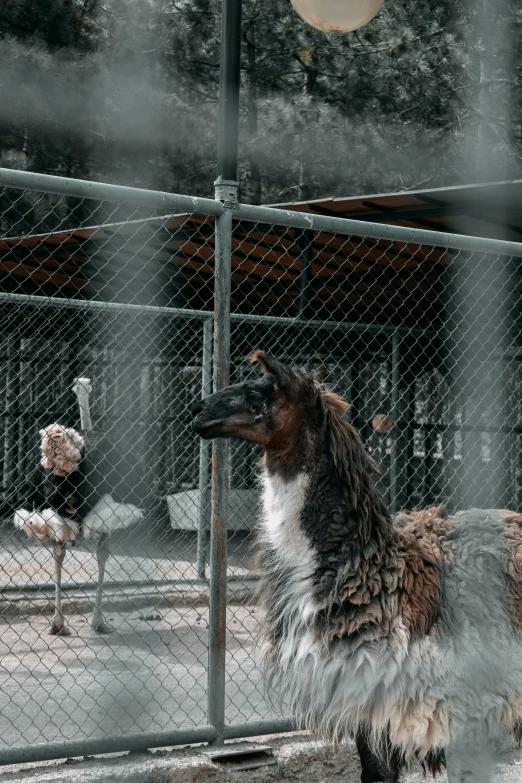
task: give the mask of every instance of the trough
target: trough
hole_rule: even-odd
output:
[[[199,527],[200,503],[201,492],[198,488],[175,493],[167,496],[167,501],[171,528],[177,530],[190,530],[197,531]],[[252,530],[254,526],[259,513],[259,494],[256,490],[246,489],[229,489],[229,498],[228,531]],[[210,510],[207,508],[207,524],[210,524]]]

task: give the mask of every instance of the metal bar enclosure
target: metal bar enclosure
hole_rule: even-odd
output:
[[[212,462],[212,446],[210,442],[201,439],[199,449],[199,476],[198,517],[197,560],[197,579],[206,580],[206,561],[208,545],[209,524],[210,520],[209,513],[209,486],[210,470]],[[203,328],[201,394],[202,400],[212,392],[212,354],[213,318],[208,318],[204,321]]]
[[[415,244],[423,244],[451,249],[518,257],[522,258],[522,243],[397,226],[343,218],[331,217],[269,207],[241,204],[233,205],[233,216],[235,220],[343,234]],[[0,186],[30,190],[45,191],[62,195],[126,203],[157,208],[163,208],[215,216],[222,215],[226,207],[218,200],[206,199],[143,189],[126,187],[0,168]]]
[[[209,625],[208,710],[208,722],[218,731],[213,743],[223,745],[225,734],[225,677],[226,625],[227,527],[229,476],[230,472],[229,455],[229,441],[218,437],[212,444],[212,494]],[[231,210],[227,209],[216,221],[214,341],[213,374],[213,388],[215,393],[229,385],[230,365],[230,321],[232,218]]]
[[[237,181],[237,176],[240,75],[241,38],[241,24],[242,0],[222,0],[221,48],[220,59],[220,78],[217,162],[217,176],[219,180],[228,181]]]
[[[155,340],[162,346],[152,322],[167,322],[175,336],[184,330],[190,333],[190,352],[183,353],[182,367],[192,368],[190,393],[200,394],[197,381],[201,369],[201,398],[230,384],[230,364],[232,355],[234,374],[241,360],[238,356],[247,343],[248,331],[264,339],[280,326],[281,334],[275,336],[275,350],[284,354],[285,344],[293,361],[294,341],[307,361],[321,357],[320,350],[325,344],[331,346],[333,382],[340,382],[340,393],[348,395],[356,386],[361,400],[357,428],[369,430],[372,415],[382,408],[373,407],[375,398],[391,414],[392,427],[378,443],[389,467],[388,499],[394,513],[422,488],[427,500],[433,486],[413,484],[414,471],[429,467],[431,480],[436,455],[434,445],[455,431],[462,435],[472,431],[479,446],[480,435],[502,432],[517,436],[522,430],[518,421],[511,425],[498,418],[428,418],[416,408],[416,385],[421,386],[413,364],[406,364],[410,352],[429,380],[428,370],[439,372],[439,365],[432,358],[423,365],[423,345],[432,342],[430,355],[438,358],[443,318],[421,320],[388,318],[386,309],[382,322],[378,318],[357,322],[358,310],[333,306],[314,307],[314,276],[321,263],[321,233],[376,240],[379,252],[416,253],[420,245],[440,249],[436,257],[474,273],[493,254],[502,270],[517,266],[522,257],[522,243],[417,229],[236,203],[238,94],[239,95],[239,46],[241,32],[241,0],[223,0],[218,179],[215,200],[24,172],[0,168],[0,187],[57,194],[63,197],[107,201],[163,210],[163,214],[188,215],[197,233],[200,229],[194,216],[208,216],[200,245],[205,247],[207,298],[153,298],[151,304],[132,304],[124,301],[102,301],[99,289],[92,294],[97,298],[87,299],[66,299],[66,289],[57,285],[56,295],[36,295],[37,288],[23,288],[27,293],[0,291],[0,306],[8,313],[22,311],[30,327],[37,318],[53,322],[134,318],[152,346]],[[246,720],[251,715],[262,717],[273,712],[236,713],[232,688],[226,693],[226,635],[227,635],[227,528],[236,529],[229,523],[229,494],[231,494],[230,442],[222,437],[211,441],[193,442],[190,453],[190,492],[198,488],[195,516],[191,518],[191,532],[198,526],[195,558],[190,555],[197,577],[163,581],[113,581],[107,590],[115,606],[126,607],[137,596],[146,601],[152,593],[159,597],[173,589],[209,590],[207,716],[202,719],[206,726],[169,729],[169,726],[183,726],[193,720],[175,719],[170,711],[164,724],[155,724],[161,730],[119,736],[87,736],[69,741],[53,741],[59,733],[49,737],[50,742],[0,748],[0,765],[204,742],[222,745],[225,740],[298,730],[293,718]],[[288,257],[296,280],[290,289],[296,307],[273,308],[265,289],[260,286],[258,294],[264,305],[259,315],[253,306],[246,311],[231,313],[233,290],[234,304],[241,299],[237,295],[236,276],[241,251],[249,262],[248,248],[242,252],[238,236],[233,237],[234,222],[256,224],[251,234],[267,232],[272,237],[262,242],[288,241],[287,229],[295,229],[297,252]],[[370,390],[366,398],[361,394],[365,377],[370,377],[359,353],[352,362],[350,342],[355,353],[369,334],[368,343],[380,343],[384,357],[374,375],[384,381],[377,391]],[[13,606],[27,599],[23,591],[44,593],[52,589],[51,582],[33,586],[23,583],[2,591]],[[91,582],[63,583],[64,593],[84,590],[88,594],[95,589]],[[24,230],[44,245],[49,238],[61,232],[30,234],[32,223],[24,223]],[[16,256],[18,240],[26,237],[6,237],[3,240],[8,252]],[[168,443],[164,451],[176,455],[183,452],[176,440]],[[413,456],[414,442],[420,440],[419,430],[426,445]],[[186,250],[187,259],[200,259],[202,250]],[[318,271],[327,279],[330,273],[328,259]],[[188,411],[192,397],[178,397],[183,400],[183,413]],[[441,398],[448,394],[442,384],[445,379],[441,370]],[[180,304],[177,307],[161,306],[164,301]],[[29,341],[30,333],[26,324],[23,339]],[[152,259],[146,247],[144,265]],[[242,575],[241,580],[257,578],[255,574]],[[16,342],[16,350],[25,362],[25,356]],[[490,452],[492,439],[483,439]],[[339,370],[340,381],[333,377],[333,370]],[[146,352],[143,354],[152,367],[152,360]],[[345,281],[337,287],[345,293]],[[241,340],[231,336],[242,331]],[[11,439],[16,448],[20,439]],[[411,345],[419,343],[413,354]],[[12,353],[6,353],[6,364]]]

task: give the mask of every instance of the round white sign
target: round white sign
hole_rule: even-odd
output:
[[[384,0],[291,0],[293,7],[305,22],[316,28],[326,32],[350,32],[363,26],[376,16],[383,4]]]

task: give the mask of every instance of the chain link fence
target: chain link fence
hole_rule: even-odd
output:
[[[380,468],[379,487],[394,512],[446,502],[451,510],[468,506],[521,508],[522,502],[519,283],[520,244],[289,212],[2,170],[0,174],[0,465],[1,472],[0,763],[246,736],[292,728],[293,722],[267,701],[255,656],[255,577],[249,553],[259,507],[256,448],[244,443],[215,442],[212,494],[212,446],[197,439],[191,431],[191,405],[215,386],[242,380],[255,371],[245,358],[259,347],[285,361],[315,370],[322,381],[351,402],[350,416]],[[13,513],[28,503],[41,456],[39,431],[55,422],[83,433],[92,507],[101,497],[139,512],[133,521],[115,511],[104,531],[80,528],[67,544],[62,567],[61,611],[70,635],[48,633],[55,619],[56,547],[51,537],[13,526]],[[100,569],[100,537],[108,545],[101,606],[108,633],[92,626]],[[85,429],[73,387],[77,378],[89,378],[92,428]]]

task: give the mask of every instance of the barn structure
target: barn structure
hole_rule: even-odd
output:
[[[55,418],[75,424],[75,400],[70,391],[75,375],[91,376],[95,385],[94,416],[106,438],[107,469],[131,502],[144,504],[153,511],[169,496],[197,491],[201,481],[198,445],[189,428],[191,402],[201,393],[205,325],[211,322],[214,291],[214,218],[197,215],[163,215],[140,209],[6,189],[0,192],[0,369],[0,453],[2,481],[0,499],[6,512],[13,507],[27,460],[35,458],[36,430]],[[303,366],[314,366],[328,383],[352,400],[351,417],[382,468],[381,485],[395,509],[448,500],[453,504],[522,506],[522,409],[518,299],[518,259],[501,259],[507,274],[495,296],[510,302],[502,357],[485,355],[493,375],[502,359],[506,394],[501,405],[483,389],[475,390],[472,416],[463,410],[455,377],[456,355],[465,361],[474,337],[457,340],[463,278],[489,280],[490,257],[473,258],[435,245],[411,244],[238,222],[234,228],[232,267],[232,380],[251,372],[243,357],[260,345]],[[281,205],[295,211],[522,241],[522,181],[340,199],[328,199]],[[255,485],[255,453],[244,443],[234,448],[233,489],[249,492]],[[503,432],[502,483],[492,471],[494,437]],[[472,465],[475,477],[463,495],[459,477]],[[498,497],[491,497],[491,486],[500,487]]]

